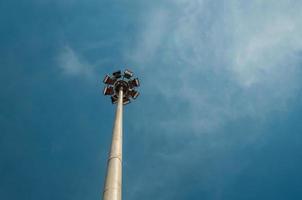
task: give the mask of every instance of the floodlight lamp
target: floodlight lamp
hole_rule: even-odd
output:
[[[117,95],[113,95],[112,97],[111,95],[111,100],[112,104],[113,104],[117,103],[118,99]]]
[[[113,85],[115,83],[116,79],[112,78],[108,75],[106,75],[103,81],[105,84]]]
[[[111,86],[105,86],[104,91],[103,89],[103,94],[106,95],[113,95],[114,93],[114,88]]]
[[[135,99],[139,96],[139,92],[135,90],[131,90],[130,89],[129,94],[133,99]]]
[[[128,82],[128,83],[130,87],[130,88],[137,87],[140,85],[139,80],[140,79],[136,78],[131,80]]]
[[[125,69],[124,76],[125,78],[129,79],[133,76],[133,72],[131,72],[131,71],[127,69],[126,71]]]
[[[121,71],[120,70],[115,72],[114,71],[113,75],[116,79],[121,78]]]
[[[127,97],[123,97],[123,104],[125,105],[130,103],[131,102],[129,98]]]

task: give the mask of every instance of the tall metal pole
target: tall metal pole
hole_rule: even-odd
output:
[[[106,85],[103,91],[104,95],[108,95],[111,96],[111,101],[114,105],[117,103],[115,120],[113,129],[112,138],[112,142],[107,165],[107,171],[103,194],[103,200],[122,200],[122,141],[123,133],[122,135],[123,112],[123,105],[127,104],[136,99],[139,95],[139,93],[136,89],[140,84],[138,78],[133,78],[133,72],[126,70],[122,73],[121,71],[117,71],[112,74],[114,76],[106,75],[103,81]]]
[[[119,91],[116,113],[112,136],[112,140],[111,149],[109,154],[107,168],[107,172],[103,195],[103,200],[121,200],[122,188],[122,131],[123,109],[123,88],[120,88]]]

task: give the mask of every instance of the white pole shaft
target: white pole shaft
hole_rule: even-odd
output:
[[[112,139],[111,149],[109,155],[107,167],[107,171],[103,195],[103,200],[121,200],[122,198],[122,142],[122,135],[123,101],[123,91],[124,90],[120,89],[119,93],[115,119],[113,130]]]

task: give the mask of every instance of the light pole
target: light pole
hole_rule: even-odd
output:
[[[111,97],[112,104],[117,104],[115,118],[112,135],[112,140],[111,147],[108,158],[106,178],[103,193],[103,200],[122,200],[122,141],[123,133],[122,135],[123,113],[123,105],[130,103],[132,101],[129,99],[136,99],[139,94],[140,93],[134,89],[140,85],[138,78],[133,78],[133,73],[128,70],[123,71],[125,72],[118,71],[113,73],[112,76],[106,75],[103,81],[106,85],[103,91],[104,95],[110,95]]]

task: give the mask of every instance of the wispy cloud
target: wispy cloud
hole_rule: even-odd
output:
[[[290,3],[286,1],[276,4],[271,1],[262,2],[258,1],[242,4],[239,0],[226,3],[221,2],[216,4],[212,2],[195,0],[193,1],[180,1],[170,2],[157,8],[152,8],[147,16],[135,49],[129,56],[138,65],[150,67],[155,75],[144,80],[146,85],[167,98],[176,98],[186,101],[191,109],[191,117],[186,124],[190,127],[194,124],[199,128],[211,128],[227,121],[245,116],[264,118],[272,111],[286,109],[288,100],[295,95],[300,86],[300,75],[301,71],[299,54],[302,49],[302,31],[301,20],[302,16],[299,11],[299,6],[295,7]],[[161,123],[173,123],[177,126],[179,121],[170,120]]]
[[[161,163],[165,169],[158,169],[154,166],[145,166],[145,171],[141,172],[140,176],[150,178],[149,188],[156,188],[148,192],[152,194],[164,188],[168,196],[160,199],[181,199],[178,195],[183,193],[175,191],[187,184],[193,187],[194,176],[200,178],[195,184],[203,188],[204,192],[213,194],[210,199],[223,199],[223,192],[250,162],[246,155],[236,154],[244,147],[260,146],[258,139],[262,133],[261,124],[273,114],[286,112],[289,107],[290,100],[296,96],[301,88],[301,81],[302,21],[301,4],[288,1],[254,1],[250,2],[232,1],[225,2],[221,1],[181,0],[167,2],[144,12],[145,20],[133,52],[125,54],[128,58],[141,67],[144,72],[143,82],[145,101],[152,106],[141,105],[133,107],[144,111],[145,115],[152,116],[152,129],[148,133],[153,135],[144,144],[149,144],[151,138],[158,137],[161,143],[163,139],[165,147],[156,150],[150,145],[148,150],[157,152],[153,159],[154,163]],[[245,119],[254,124],[255,131],[238,133],[232,136],[224,129],[227,123],[241,122]],[[149,116],[145,123],[140,117],[139,122],[134,124],[140,132],[150,127]],[[133,196],[137,196],[140,187],[147,188],[138,177],[131,183],[137,187]],[[190,139],[183,146],[173,143],[185,140],[189,134]],[[162,173],[155,176],[149,171],[155,171]],[[158,114],[154,114],[153,108],[157,106]],[[153,177],[149,177],[142,174],[152,174]]]
[[[80,57],[71,47],[67,46],[65,46],[61,51],[59,55],[58,56],[58,63],[64,75],[69,76],[78,77],[88,79],[88,80],[94,78],[95,74],[93,66],[92,66],[87,62],[80,58]]]

